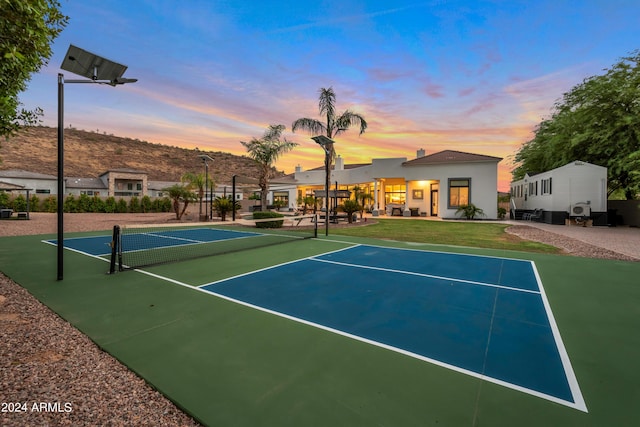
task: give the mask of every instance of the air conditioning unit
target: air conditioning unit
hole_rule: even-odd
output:
[[[590,217],[591,213],[591,208],[589,204],[585,203],[576,203],[570,207],[570,217]]]

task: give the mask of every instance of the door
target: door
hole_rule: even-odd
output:
[[[438,189],[432,189],[431,192],[431,216],[438,216]]]

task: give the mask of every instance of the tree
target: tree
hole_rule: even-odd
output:
[[[292,127],[292,131],[305,130],[314,135],[318,135],[322,134],[330,138],[332,138],[347,130],[352,126],[360,126],[360,134],[364,133],[367,127],[367,123],[364,117],[347,109],[341,115],[336,115],[336,96],[332,87],[327,88],[321,88],[319,91],[319,111],[321,116],[326,119],[326,123],[318,120],[309,118],[300,118],[293,122]]]
[[[241,207],[239,203],[234,201],[229,197],[217,196],[213,202],[213,207],[219,215],[222,221],[226,221],[226,217],[227,213],[239,210]]]
[[[190,202],[196,199],[195,194],[185,186],[178,184],[174,184],[174,185],[163,190],[168,192],[169,197],[172,201],[173,205],[173,209],[176,215],[176,219],[180,221],[184,214]]]
[[[213,188],[213,181],[211,177],[205,177],[205,174],[201,173],[195,174],[191,172],[188,172],[182,175],[181,180],[183,183],[187,183],[187,187],[193,190],[197,190],[197,195],[200,203],[199,210],[199,214],[202,218],[202,203],[204,196],[205,187]]]
[[[19,0],[0,0],[0,135],[7,137],[16,132],[21,126],[37,124],[42,111],[39,107],[33,111],[28,111],[22,108],[17,95],[25,90],[32,74],[38,72],[42,66],[47,64],[52,54],[51,45],[54,39],[61,33],[68,21],[68,17],[60,13],[60,3],[56,0],[23,1]]]
[[[640,192],[640,101],[640,51],[636,51],[632,56],[623,58],[603,75],[590,77],[574,87],[555,104],[551,118],[542,121],[535,130],[535,137],[524,144],[514,157],[518,165],[512,172],[515,180],[523,178],[526,172],[542,172],[562,166],[572,161],[579,160],[607,167],[608,173],[609,194],[619,189],[623,190],[627,198],[632,198]]]
[[[332,87],[327,88],[321,88],[319,91],[319,101],[318,105],[320,114],[326,121],[324,122],[310,118],[300,118],[293,122],[291,131],[304,130],[313,135],[324,135],[331,139],[353,126],[359,126],[360,130],[359,134],[364,133],[367,127],[367,123],[364,117],[348,109],[339,115],[336,115],[336,96]],[[335,158],[335,150],[332,143],[331,146],[326,148],[330,150],[325,156],[325,168],[328,172],[326,178],[326,188],[330,180],[330,167]],[[326,202],[327,212],[329,209],[329,200],[327,196]]]
[[[340,207],[347,214],[348,222],[348,223],[352,223],[353,221],[353,214],[360,211],[362,208],[360,204],[355,200],[351,199],[346,199]]]
[[[249,157],[253,159],[258,165],[259,169],[259,174],[258,178],[261,191],[261,207],[262,211],[266,211],[267,207],[267,194],[269,182],[274,173],[273,165],[282,154],[291,150],[299,144],[283,139],[281,140],[283,131],[286,129],[284,125],[270,125],[260,140],[255,138],[248,142],[240,142],[247,150]]]

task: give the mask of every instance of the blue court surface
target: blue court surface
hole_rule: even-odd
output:
[[[303,259],[204,285],[200,289],[218,296],[398,352],[514,389],[585,411],[586,407],[534,264],[530,261],[359,245],[338,251]]]
[[[138,232],[134,234],[125,234],[122,238],[122,244],[125,251],[140,251],[152,249],[194,245],[212,242],[262,236],[258,233],[232,230],[205,228],[192,228],[190,229],[172,229],[160,231]],[[92,256],[102,257],[111,255],[111,249],[112,235],[72,238],[64,239],[65,248]],[[57,245],[57,240],[53,239],[45,242],[53,245]],[[138,239],[141,235],[144,239]]]

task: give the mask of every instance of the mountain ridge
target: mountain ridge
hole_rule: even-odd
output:
[[[186,172],[204,173],[204,165],[198,155],[207,155],[215,160],[209,164],[209,174],[216,184],[229,184],[233,175],[257,177],[259,170],[256,163],[248,157],[235,155],[219,151],[207,151],[183,148],[91,131],[80,130],[73,128],[65,128],[64,153],[64,177],[96,177],[109,170],[126,168],[146,172],[149,180],[158,181],[180,181],[180,177]],[[17,169],[57,176],[57,128],[37,126],[23,128],[15,135],[0,142],[0,170]],[[285,173],[274,170],[275,176],[281,176]]]

